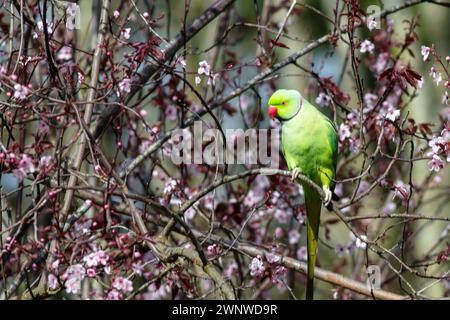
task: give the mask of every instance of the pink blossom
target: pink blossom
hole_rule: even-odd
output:
[[[132,268],[133,272],[140,276],[142,276],[144,269],[144,265],[140,262],[133,262],[132,264]]]
[[[283,228],[279,227],[276,227],[274,234],[275,238],[280,238],[284,235],[284,231]]]
[[[260,193],[255,190],[251,189],[249,191],[244,199],[244,205],[248,207],[252,207],[256,205],[259,201],[261,201],[264,195],[265,194]]]
[[[217,244],[212,244],[213,245],[209,245],[207,248],[208,255],[212,257],[216,256],[218,253],[218,248]]]
[[[20,161],[19,162],[18,167],[28,173],[33,173],[35,172],[35,168],[33,162],[33,160],[27,154],[23,154]]]
[[[18,181],[22,181],[26,176],[27,174],[36,172],[35,171],[35,167],[32,159],[27,154],[23,154],[17,166],[17,169],[13,169],[13,173]]]
[[[292,229],[288,234],[288,238],[289,244],[295,244],[299,242],[300,238],[300,234],[296,229]]]
[[[354,154],[358,153],[360,149],[361,145],[361,143],[360,139],[353,138],[349,138],[349,145],[350,151]]]
[[[81,281],[75,278],[69,278],[65,283],[65,288],[67,292],[67,293],[78,294],[80,293],[81,287]]]
[[[119,277],[115,278],[112,284],[112,287],[123,292],[132,292],[133,290],[133,286],[132,281],[131,281],[126,278],[122,277]]]
[[[282,282],[282,279],[287,272],[287,269],[283,266],[279,265],[275,267],[275,268],[271,273],[271,282],[275,284],[276,283]]]
[[[177,108],[173,105],[169,104],[169,106],[168,104],[164,110],[164,112],[166,116],[169,120],[173,121],[177,120]]]
[[[49,273],[47,280],[47,284],[48,288],[53,290],[57,288],[58,287],[58,283],[57,278],[53,273]]]
[[[351,134],[349,126],[343,123],[342,122],[339,128],[339,137],[340,141],[344,141],[345,139],[350,137],[351,135]]]
[[[301,246],[297,251],[296,256],[297,254],[297,259],[298,259],[302,261],[306,261],[307,259],[307,247],[305,246]]]
[[[366,111],[368,111],[372,110],[375,106],[378,100],[378,96],[374,94],[370,93],[366,93],[364,96],[364,103],[367,109],[369,109]]]
[[[274,214],[275,219],[281,224],[283,224],[287,223],[289,215],[288,214],[286,210],[279,209],[277,208]]]
[[[445,163],[444,162],[437,154],[433,154],[431,159],[428,163],[428,167],[430,171],[433,171],[438,172],[443,168]]]
[[[123,296],[120,292],[114,289],[110,291],[109,291],[106,298],[108,300],[121,300]]]
[[[113,15],[114,18],[117,19],[120,17],[120,12],[118,10],[114,10]]]
[[[263,275],[265,271],[265,266],[263,260],[262,262],[262,257],[258,255],[257,257],[253,258],[249,266],[250,271],[250,275],[254,277],[259,277]]]
[[[68,267],[66,271],[63,275],[63,279],[66,279],[65,286],[67,293],[77,294],[80,292],[81,286],[81,281],[85,278],[86,274],[86,271],[84,267],[80,264],[75,264],[77,265],[72,265]]]
[[[96,274],[96,272],[95,268],[88,268],[86,271],[87,276],[90,278],[94,278]]]
[[[109,260],[109,256],[102,250],[101,250],[90,253],[82,259],[85,263],[87,267],[95,267],[100,265],[105,266],[107,265]]]
[[[274,264],[279,262],[280,261],[280,257],[272,253],[267,253],[266,256],[267,262],[270,264]]]
[[[390,56],[389,53],[385,52],[378,55],[374,68],[377,74],[381,74],[387,67],[390,60]]]
[[[433,152],[434,153],[438,153],[442,151],[446,151],[447,142],[446,141],[442,136],[434,136],[429,142],[428,144],[431,148]]]

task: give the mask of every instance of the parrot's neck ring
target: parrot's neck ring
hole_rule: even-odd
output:
[[[281,121],[284,121],[282,122],[288,121],[294,118],[299,113],[302,108],[303,104],[303,100],[301,97],[299,105],[295,113],[291,116],[289,118],[281,119]]]

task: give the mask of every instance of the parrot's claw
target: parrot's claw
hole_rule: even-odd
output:
[[[327,187],[324,187],[323,189],[324,193],[324,197],[323,202],[325,206],[328,206],[330,203],[332,199],[332,194],[331,190]]]
[[[291,177],[292,181],[298,180],[297,179],[300,175],[302,173],[300,168],[295,168],[292,170]]]

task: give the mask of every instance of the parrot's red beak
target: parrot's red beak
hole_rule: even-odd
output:
[[[268,112],[270,118],[273,119],[277,116],[277,108],[271,105],[269,105]]]

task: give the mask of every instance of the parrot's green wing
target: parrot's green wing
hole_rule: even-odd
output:
[[[328,128],[327,133],[328,137],[328,141],[330,144],[330,148],[332,149],[333,155],[333,163],[335,171],[335,173],[337,168],[338,154],[338,142],[337,129],[335,125],[327,116],[323,115],[326,121]]]

